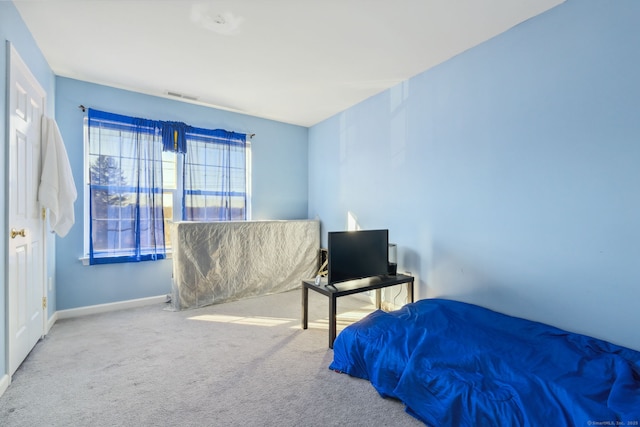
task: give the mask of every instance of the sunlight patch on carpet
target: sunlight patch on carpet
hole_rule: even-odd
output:
[[[336,327],[338,331],[351,324],[363,318],[367,315],[371,313],[371,310],[352,310],[354,311],[343,312],[338,314],[336,320]],[[309,320],[308,325],[308,329],[327,329],[329,323],[328,318],[323,318],[321,319]],[[291,327],[294,328],[299,328],[299,323]]]
[[[201,315],[188,318],[190,320],[206,321],[210,322],[225,323],[230,323],[255,326],[261,326],[270,327],[277,326],[293,322],[298,322],[298,319],[269,317],[251,316],[250,317],[244,316],[235,316],[216,314],[211,314],[209,315]]]

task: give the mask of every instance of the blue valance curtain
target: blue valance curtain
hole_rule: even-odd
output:
[[[186,153],[186,133],[190,131],[192,127],[181,122],[159,122],[162,130],[163,150],[181,153]]]

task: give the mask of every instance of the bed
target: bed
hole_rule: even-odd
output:
[[[484,425],[527,426],[640,425],[640,352],[586,336],[568,332],[543,324],[498,313],[475,305],[444,299],[424,299],[392,312],[376,311],[344,329],[334,342],[334,358],[329,369],[370,381],[381,396],[398,399],[404,403],[408,413],[430,426],[477,426]]]

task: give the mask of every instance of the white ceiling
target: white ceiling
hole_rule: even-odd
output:
[[[16,6],[55,74],[72,78],[164,97],[173,92],[198,98],[196,103],[303,126],[311,126],[363,100],[452,57],[560,3],[565,0],[228,0],[212,1],[166,0],[13,0]]]

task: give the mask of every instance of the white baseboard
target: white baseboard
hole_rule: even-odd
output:
[[[8,374],[6,374],[0,378],[0,398],[7,389],[10,383],[10,378]]]
[[[158,296],[104,304],[90,306],[56,311],[57,320],[107,312],[156,304],[166,302],[167,300],[167,295],[162,295]]]
[[[54,325],[58,318],[58,312],[56,311],[48,320],[46,327],[45,333],[43,334],[47,335],[51,329],[53,325]]]

